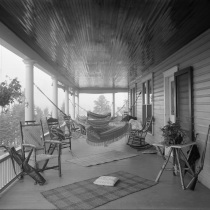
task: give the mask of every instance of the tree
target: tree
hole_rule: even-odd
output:
[[[21,91],[21,86],[17,78],[13,79],[10,79],[10,82],[6,81],[0,83],[0,104],[1,108],[0,117],[0,145],[8,145],[6,146],[16,145],[20,143],[20,132],[19,121],[22,121],[24,118],[24,104],[21,104],[24,98],[24,94]],[[17,102],[20,104],[15,104],[15,102]]]
[[[15,79],[10,79],[10,82],[6,81],[0,83],[0,105],[2,108],[1,112],[5,112],[9,110],[9,105],[13,104],[16,100],[18,103],[22,103],[22,95],[20,82],[16,79],[18,78],[13,78]]]
[[[24,104],[13,104],[15,105],[6,111],[8,112],[1,113],[0,116],[0,145],[15,146],[20,144],[21,135],[20,132],[20,121],[24,121],[25,117],[24,111],[25,107]]]
[[[108,102],[104,95],[101,95],[97,98],[99,99],[94,101],[95,105],[93,112],[99,114],[106,114],[110,112],[111,112],[111,108],[109,104],[109,100]]]
[[[64,114],[63,113],[65,113],[65,103],[64,102],[62,103],[60,110],[62,110],[62,112],[58,110],[58,118],[60,123],[61,122],[61,124],[64,122]],[[62,113],[62,112],[64,112]]]

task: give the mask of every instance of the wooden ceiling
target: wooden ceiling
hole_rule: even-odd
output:
[[[156,65],[182,47],[204,31],[210,27],[210,18],[209,14],[210,0],[102,0],[0,0],[0,20],[37,53],[41,55],[44,60],[54,67],[58,73],[67,79],[71,87],[82,91],[87,90],[124,89],[128,88],[129,81],[145,72],[150,67]]]

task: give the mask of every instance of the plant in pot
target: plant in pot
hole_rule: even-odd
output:
[[[166,125],[161,128],[162,134],[163,138],[164,136],[164,142],[162,142],[166,145],[183,144],[184,142],[184,138],[186,135],[185,131],[181,128],[180,123],[178,121],[174,122],[174,123],[169,120]]]
[[[3,113],[7,112],[9,105],[14,103],[16,101],[20,103],[22,103],[22,95],[20,82],[19,82],[16,77],[15,79],[10,80],[10,82],[6,81],[0,83],[0,101],[1,113]]]

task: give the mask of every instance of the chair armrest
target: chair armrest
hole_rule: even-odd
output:
[[[49,143],[62,144],[62,142],[57,140],[45,140],[45,143]]]
[[[22,144],[23,147],[29,147],[36,148],[36,146],[32,144]]]

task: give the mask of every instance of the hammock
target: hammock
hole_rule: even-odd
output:
[[[110,122],[110,120],[87,120],[87,124],[95,128],[102,128],[108,126]]]
[[[106,115],[98,114],[94,113],[90,111],[88,111],[87,114],[87,118],[94,119],[110,119],[111,117],[111,113],[105,114]]]
[[[124,136],[128,134],[130,130],[130,124],[126,122],[121,122],[119,125],[102,127],[99,128],[91,126],[87,127],[86,131],[87,133],[87,143],[91,145],[97,146],[106,145],[114,142],[119,140],[120,139]]]

